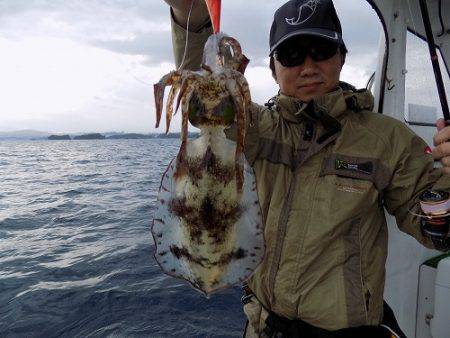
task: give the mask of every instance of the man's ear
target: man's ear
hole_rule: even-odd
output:
[[[345,64],[346,58],[346,53],[341,53],[343,52],[339,51],[341,58],[341,70],[344,64]]]
[[[270,58],[270,65],[269,65],[271,70],[272,76],[276,82],[277,83],[278,83],[276,74],[275,67],[274,57],[272,55]]]

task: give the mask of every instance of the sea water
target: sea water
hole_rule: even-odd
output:
[[[180,141],[172,139],[151,139],[147,140],[33,141],[0,141],[0,337],[239,337],[245,324],[245,316],[242,311],[239,288],[229,289],[207,299],[183,281],[163,274],[153,257],[154,247],[150,228],[161,177],[168,163],[177,153]]]

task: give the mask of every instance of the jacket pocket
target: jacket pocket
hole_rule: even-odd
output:
[[[331,154],[330,156],[324,159],[321,170],[320,176],[333,175],[344,178],[358,180],[362,182],[371,182],[380,193],[388,186],[391,178],[391,174],[387,167],[378,159],[361,157],[357,157],[338,154]]]
[[[382,189],[387,183],[387,173],[376,160],[366,158],[345,156],[337,154],[332,154],[323,160],[322,167],[320,173],[320,198],[328,203],[328,207],[327,211],[331,214],[334,222],[343,222],[362,213],[369,208],[379,208],[382,200]]]

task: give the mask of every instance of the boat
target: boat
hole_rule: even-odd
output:
[[[395,118],[405,123],[427,142],[432,147],[435,130],[436,112],[441,111],[448,118],[448,97],[444,83],[449,83],[450,69],[450,0],[365,0],[371,5],[381,22],[384,31],[380,39],[377,66],[376,71],[367,84],[375,96],[375,111]],[[399,230],[393,217],[386,213],[389,231],[389,246],[386,273],[385,299],[392,308],[404,333],[410,338],[450,338],[450,255],[423,247],[415,239]],[[438,105],[413,103],[406,90],[408,73],[407,60],[419,52],[428,59],[430,65],[429,80],[424,80],[426,93],[435,96]],[[418,40],[423,47],[419,49],[409,45],[411,38]]]

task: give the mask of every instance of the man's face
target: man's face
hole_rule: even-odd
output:
[[[327,93],[335,90],[338,86],[341,71],[343,63],[343,59],[338,47],[336,53],[324,60],[315,61],[311,56],[311,52],[308,53],[303,63],[290,67],[283,66],[278,59],[281,57],[275,56],[274,61],[276,80],[280,87],[281,93],[290,96],[294,97],[306,102],[319,97]],[[298,37],[289,39],[279,47],[280,53],[284,53],[290,55],[298,51],[312,50],[317,43],[324,42],[320,39],[307,37]]]

